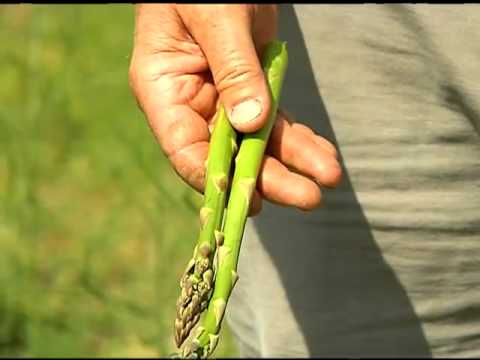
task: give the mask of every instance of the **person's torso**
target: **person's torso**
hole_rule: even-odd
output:
[[[306,231],[319,236],[315,246],[319,265],[317,286],[323,290],[326,313],[322,316],[332,334],[343,334],[344,339],[355,338],[355,331],[393,331],[403,327],[404,312],[374,306],[362,315],[362,297],[372,298],[373,303],[395,303],[396,290],[386,288],[387,274],[374,286],[384,268],[405,292],[433,354],[467,356],[480,353],[480,6],[332,5],[294,5],[302,32],[312,70],[327,116],[322,116],[310,93],[307,66],[295,52],[300,44],[289,41],[292,55],[282,103],[304,123],[310,124],[319,132],[338,144],[346,170],[344,183],[339,189],[326,191],[324,208],[309,214],[267,205],[264,215],[254,221],[261,237],[268,227],[283,222],[310,228]],[[310,262],[306,261],[302,271],[293,259],[281,265],[308,278]],[[288,19],[284,18],[279,35],[288,38]],[[265,245],[275,260],[277,243]]]

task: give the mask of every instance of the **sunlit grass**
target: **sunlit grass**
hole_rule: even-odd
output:
[[[0,9],[0,41],[2,45],[0,101],[0,356],[43,357],[83,356],[88,357],[151,357],[166,356],[173,350],[172,325],[180,275],[192,251],[198,227],[196,214],[201,200],[173,173],[152,136],[128,89],[127,72],[132,42],[133,10],[132,5],[2,5]],[[216,354],[220,357],[237,355],[227,329]]]

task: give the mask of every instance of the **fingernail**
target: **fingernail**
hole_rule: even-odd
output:
[[[249,99],[240,103],[233,108],[231,112],[230,118],[231,124],[244,124],[250,122],[254,120],[261,114],[262,110],[262,102],[256,98],[252,98],[254,99]]]

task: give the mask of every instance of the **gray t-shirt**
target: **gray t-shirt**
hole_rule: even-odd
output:
[[[472,357],[480,354],[480,5],[305,5],[281,5],[279,38],[288,41],[290,63],[281,104],[302,121],[339,146],[344,168],[344,182],[336,190],[324,190],[325,202],[322,208],[311,213],[265,204],[261,215],[248,222],[242,246],[239,268],[240,277],[227,310],[227,318],[245,356],[337,356],[360,357],[373,356]]]

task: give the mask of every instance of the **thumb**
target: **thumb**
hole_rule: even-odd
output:
[[[252,38],[253,5],[232,4],[228,5],[178,5],[178,11],[189,31],[201,48],[206,57],[210,67],[220,99],[226,109],[233,127],[241,132],[253,132],[261,128],[266,123],[270,109],[271,101],[263,70],[257,54],[254,42]]]

